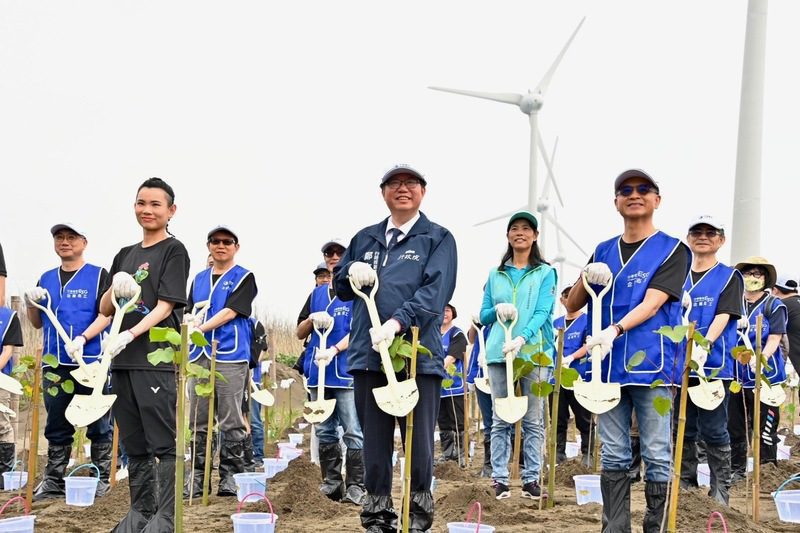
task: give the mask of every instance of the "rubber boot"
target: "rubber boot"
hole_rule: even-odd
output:
[[[393,507],[392,497],[389,495],[382,496],[367,494],[364,499],[360,515],[361,523],[367,533],[394,533],[397,529],[397,515]]]
[[[423,492],[411,492],[411,496],[409,516],[409,533],[424,533],[429,531],[433,524],[434,512],[434,503],[431,491]]]
[[[366,491],[364,485],[364,475],[363,452],[361,449],[348,449],[346,455],[346,491],[341,501],[358,505],[362,505]]]
[[[747,444],[744,442],[731,442],[731,484],[735,483],[746,478],[747,456]]]
[[[460,467],[464,468],[466,465],[466,450],[464,446],[463,437],[463,431],[461,432],[454,432],[454,453],[450,460],[457,460]]]
[[[334,501],[340,501],[344,495],[344,482],[342,476],[342,458],[340,445],[337,441],[333,443],[320,444],[319,449],[320,466],[323,483],[320,486],[320,490],[325,496]],[[362,469],[362,482],[363,480],[363,467]]]
[[[594,450],[593,441],[593,433],[581,433],[581,451],[582,455],[581,464],[591,469],[594,465],[593,456],[592,454]]]
[[[194,460],[191,468],[185,477],[185,481],[183,495],[183,499],[202,497],[206,459],[205,461],[206,449],[206,434],[202,434],[198,433],[195,443]]]
[[[2,473],[9,472],[13,469],[15,460],[15,445],[12,443],[0,443],[0,489],[4,489],[4,483]]]
[[[440,441],[441,453],[435,462],[435,464],[440,464],[449,460],[453,460],[457,458],[455,450],[455,432],[451,431],[440,431]]]
[[[731,482],[731,445],[714,446],[706,445],[706,454],[710,472],[710,489],[708,495],[724,505],[728,505],[729,501],[729,490]]]
[[[251,434],[247,434],[244,440],[244,450],[245,472],[256,472],[256,462],[254,456],[254,452],[252,436]]]
[[[157,489],[154,459],[150,457],[140,457],[128,456],[128,477],[131,506],[128,512],[112,531],[112,533],[140,533],[150,518],[156,513],[156,497]]]
[[[699,440],[696,442],[697,446],[697,455],[698,463],[708,463],[707,454],[706,449],[707,451],[707,445],[704,440]]]
[[[33,502],[49,499],[64,497],[65,491],[64,474],[68,464],[72,449],[72,445],[50,445],[48,448],[48,459],[44,471],[44,478],[36,489],[33,498]],[[13,444],[12,447],[12,462],[13,464]]]
[[[562,430],[559,429],[557,433],[556,454],[556,463],[562,463],[567,460],[566,451],[566,446],[567,436],[566,427]],[[582,443],[583,446],[583,440]]]
[[[90,449],[92,463],[97,467],[99,474],[99,479],[96,491],[96,497],[101,497],[107,494],[110,489],[110,479],[112,452],[112,442],[100,442],[96,443],[92,442]]]
[[[777,444],[766,444],[762,439],[760,442],[760,464],[766,464],[770,463],[776,465],[777,465]]]
[[[484,460],[483,467],[480,473],[480,477],[485,478],[492,478],[491,452],[491,440],[485,436],[484,439]]]
[[[645,491],[646,509],[643,521],[643,533],[660,533],[661,529],[661,525],[664,517],[665,506],[667,497],[667,482],[657,482],[647,481],[645,485]]]
[[[629,476],[632,483],[641,481],[641,464],[642,460],[641,456],[640,441],[639,437],[631,437],[631,447],[632,461],[629,470]]]
[[[158,462],[156,468],[158,483],[158,507],[156,512],[148,522],[141,533],[170,533],[174,531],[175,491],[175,457],[162,457]]]
[[[217,496],[237,496],[237,490],[234,478],[234,474],[245,472],[245,441],[232,441],[223,439],[220,449],[220,454],[219,471],[220,479]]]
[[[697,446],[695,441],[684,440],[681,463],[680,486],[681,489],[698,488],[697,473],[698,460],[697,455]]]
[[[600,485],[603,502],[602,515],[602,533],[631,533],[630,490],[631,482],[628,471],[610,471],[602,470],[600,480]]]

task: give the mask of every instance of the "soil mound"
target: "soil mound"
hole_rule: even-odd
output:
[[[443,479],[450,480],[468,481],[474,479],[473,475],[466,469],[459,467],[457,461],[446,461],[434,466],[434,476],[438,481]]]

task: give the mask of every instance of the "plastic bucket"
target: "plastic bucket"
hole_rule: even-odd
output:
[[[567,458],[572,458],[577,457],[580,452],[580,444],[577,442],[566,442],[566,446],[565,450]]]
[[[475,501],[471,506],[468,512],[465,522],[447,522],[448,533],[495,533],[495,527],[481,523],[482,515],[481,506],[479,502]],[[472,513],[477,507],[477,522],[471,522]]]
[[[293,460],[303,454],[303,450],[297,448],[292,444],[288,442],[278,442],[278,457],[284,459]]]
[[[28,473],[25,471],[12,471],[3,473],[4,491],[12,491],[20,489],[26,485],[28,478]]]
[[[264,472],[266,475],[266,479],[270,479],[280,472],[284,470],[288,467],[289,463],[289,459],[273,458],[265,458],[263,462],[264,468]]]
[[[241,501],[237,507],[237,512],[231,516],[234,533],[273,533],[279,516],[275,514],[270,501],[263,493],[256,493],[245,494],[245,500],[252,501],[258,501],[262,499],[266,500],[270,509],[269,513],[254,512],[252,513],[240,513],[242,506],[245,502]],[[256,497],[254,500],[250,497]]]
[[[572,477],[575,483],[576,498],[578,506],[590,503],[603,503],[600,487],[600,475],[577,475]]]
[[[99,469],[94,465],[90,463],[81,465],[72,470],[69,475],[64,478],[65,486],[65,503],[68,505],[84,507],[93,505],[99,479]],[[78,470],[87,467],[94,468],[97,477],[73,477],[73,474]]]
[[[303,440],[303,434],[301,433],[291,433],[289,434],[288,435],[289,441],[292,445],[296,447],[302,444]]]
[[[710,469],[708,463],[701,463],[697,465],[697,481],[699,486],[710,487]]]
[[[298,429],[303,430],[308,427],[309,424],[306,422],[301,422],[299,423],[298,424]]]
[[[21,501],[24,507],[25,515],[23,516],[8,518],[4,519],[0,519],[0,531],[8,533],[34,533],[34,527],[35,515],[28,514],[30,510],[27,502],[22,496],[16,496],[4,504],[0,509],[0,516],[12,502]]]
[[[792,447],[780,444],[777,447],[777,460],[790,460]]]
[[[260,501],[267,490],[267,477],[266,473],[256,472],[246,472],[244,473],[238,473],[233,475],[237,488],[237,498],[239,502],[251,502]],[[245,500],[249,494],[249,499]]]
[[[796,523],[800,523],[800,490],[781,490],[788,484],[794,482],[800,482],[800,475],[788,479],[781,484],[776,491],[771,494],[774,500],[777,510],[779,519],[784,522]]]

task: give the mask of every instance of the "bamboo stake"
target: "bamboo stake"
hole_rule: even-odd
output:
[[[413,408],[406,416],[405,446],[405,450],[403,498],[403,508],[402,527],[403,533],[409,533],[410,507],[411,480],[412,445],[414,412]],[[414,380],[416,376],[417,352],[418,347],[419,329],[417,326],[412,326],[411,370],[411,379]]]
[[[470,399],[471,397],[467,383],[467,376],[469,368],[469,362],[470,352],[466,351],[464,355],[462,378],[462,384],[464,388],[464,404],[463,443],[462,448],[464,451],[464,465],[458,465],[464,467],[471,466],[471,458],[469,453],[470,435],[470,410],[471,404]]]
[[[685,363],[682,375],[680,394],[680,403],[678,421],[673,474],[669,505],[669,511],[667,531],[673,533],[677,532],[677,513],[680,484],[681,465],[686,422],[686,407],[688,392],[688,383],[693,344],[692,340],[695,326],[693,321],[688,326],[687,338],[690,340],[687,342]]]
[[[550,438],[548,444],[548,460],[549,464],[548,475],[548,496],[547,507],[552,508],[554,504],[555,484],[555,472],[557,440],[558,417],[559,401],[561,382],[561,363],[563,358],[564,342],[564,329],[560,327],[557,331],[557,337],[558,341],[555,365],[555,386],[553,394],[552,412],[554,416],[550,416]],[[552,423],[554,418],[557,423]]]
[[[762,342],[761,344],[763,321],[763,315],[759,314],[756,321],[755,372],[754,404],[752,440],[753,458],[753,521],[758,523],[760,516],[760,441],[761,437],[760,426],[761,409],[760,404],[762,357]]]
[[[112,489],[116,486],[117,482],[116,477],[118,466],[118,456],[117,449],[118,451],[119,433],[118,426],[115,420],[113,428],[112,445],[112,451],[110,477],[110,485]]]
[[[593,436],[594,440],[593,447],[594,449],[593,466],[594,473],[600,473],[600,451],[601,449],[599,435],[599,424],[598,415],[592,413],[592,422],[593,426],[590,430]],[[589,449],[587,445],[587,450]]]
[[[38,454],[39,428],[39,410],[41,386],[42,368],[42,348],[37,348],[35,352],[36,354],[36,360],[34,368],[34,379],[32,388],[31,403],[32,412],[31,419],[31,432],[28,463],[28,482],[26,486],[26,498],[28,502],[32,502],[33,492],[35,484]]]
[[[11,296],[11,309],[16,312],[21,321],[27,316],[22,307],[22,299],[18,296]],[[12,348],[12,358],[13,364],[12,368],[18,364],[22,351],[22,347],[16,346]],[[19,402],[20,396],[12,394],[9,407],[16,413],[19,413]],[[14,429],[14,434],[19,436],[20,422],[20,417],[18,416],[13,419],[11,423]],[[3,305],[1,301],[0,305]]]
[[[519,479],[520,474],[519,467],[519,460],[521,453],[521,438],[522,430],[521,419],[515,423],[515,433],[512,451],[512,463],[510,473],[510,479],[514,480]],[[519,380],[516,385],[516,395],[521,396],[521,388]]]
[[[218,346],[218,339],[212,342],[212,350],[210,366],[210,373],[209,382],[211,387],[211,391],[208,400],[208,413],[206,443],[203,486],[202,503],[205,507],[209,505],[210,482],[213,457],[212,456],[212,446],[214,413],[215,385],[216,362],[216,358]]]
[[[185,413],[186,374],[188,355],[188,324],[181,324],[181,345],[179,354],[176,419],[176,445],[175,500],[174,524],[176,533],[183,533],[183,495],[185,460],[185,449],[186,445],[184,427]]]

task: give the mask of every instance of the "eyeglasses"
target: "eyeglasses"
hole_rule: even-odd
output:
[[[237,243],[234,239],[226,238],[222,239],[218,238],[212,238],[208,240],[208,243],[214,245],[222,244],[226,246],[231,246]]]
[[[753,270],[749,270],[742,272],[743,277],[744,276],[748,276],[753,277],[764,278],[766,274],[762,271],[758,269],[751,269]]]
[[[616,195],[619,196],[627,197],[632,195],[635,190],[639,195],[645,195],[653,191],[658,191],[652,185],[646,184],[639,184],[634,186],[630,185],[626,185],[622,186],[617,190]]]
[[[721,235],[721,233],[719,230],[709,229],[706,230],[702,229],[692,229],[688,231],[690,236],[696,238],[705,237],[709,239],[713,238],[714,236]]]
[[[403,184],[409,190],[415,190],[421,186],[421,180],[414,178],[409,178],[404,180],[397,179],[393,179],[385,183],[385,186],[392,190],[398,190]]]
[[[344,250],[338,249],[329,249],[323,252],[324,256],[329,258],[334,256],[335,255],[341,257],[344,252]]]
[[[63,241],[69,242],[73,242],[78,239],[82,237],[76,234],[71,233],[69,234],[58,234],[53,236],[53,237],[56,242]]]

